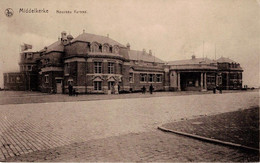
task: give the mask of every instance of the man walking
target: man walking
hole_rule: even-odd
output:
[[[152,83],[149,88],[150,94],[152,94],[154,89],[152,85]]]

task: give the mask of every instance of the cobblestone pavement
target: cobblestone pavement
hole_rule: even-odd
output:
[[[259,107],[255,107],[249,109],[238,111],[220,114],[206,117],[191,119],[192,120],[182,121],[176,122],[163,125],[163,127],[169,129],[197,135],[229,142],[240,144],[258,149],[259,149]]]
[[[26,91],[0,91],[0,105],[13,104],[37,103],[42,103],[59,102],[63,102],[84,101],[102,100],[119,99],[140,98],[161,97],[168,96],[172,96],[194,95],[212,94],[212,91],[203,92],[193,91],[171,92],[154,92],[152,95],[148,93],[145,94],[137,93],[122,94],[116,95],[107,95],[103,94],[93,95],[95,94],[90,95],[86,94],[76,96],[69,96],[66,94],[52,94],[36,92]],[[232,90],[223,90],[223,93],[239,93],[244,92],[246,91]],[[257,89],[253,90],[249,90],[245,92],[255,92],[259,90]]]
[[[92,143],[98,151],[89,152],[93,154],[93,160],[100,156],[100,160],[109,160],[110,156],[106,156],[106,152],[108,148],[103,147],[111,140],[115,147],[114,153],[120,153],[112,157],[113,161],[121,158],[120,149],[117,152],[117,140],[128,141],[124,139],[133,136],[132,141],[128,144],[134,144],[135,139],[137,147],[142,139],[145,139],[141,145],[147,144],[147,149],[143,148],[149,153],[140,152],[136,157],[129,157],[129,159],[137,160],[150,156],[153,161],[160,158],[151,154],[148,147],[154,141],[156,142],[165,141],[169,135],[165,136],[159,132],[154,132],[159,125],[183,119],[190,118],[201,115],[208,115],[244,109],[254,106],[258,106],[259,102],[259,97],[258,92],[245,92],[243,93],[209,94],[184,96],[169,96],[161,97],[122,99],[117,99],[93,101],[68,102],[64,103],[60,102],[46,103],[0,105],[0,160],[4,161],[31,155],[40,155],[45,151],[51,151],[55,149],[61,149],[66,147],[74,149],[77,145],[83,148],[88,148],[84,143]],[[179,155],[178,159],[182,160],[180,154],[187,155],[191,152],[190,145],[193,146],[192,140],[184,138],[179,141],[173,141],[172,145],[179,142],[178,146],[183,146],[183,151],[179,153],[176,151]],[[223,147],[213,145],[211,151],[217,152],[222,157],[228,159],[231,151],[222,153]],[[75,157],[69,153],[60,153],[60,160],[69,160],[74,161]],[[219,157],[210,154],[203,159],[207,160],[213,156],[214,159]],[[145,133],[140,135],[140,142],[133,135],[141,133]],[[236,151],[232,153],[237,156],[242,158],[239,152]],[[168,160],[175,161],[174,156],[169,156]],[[169,151],[165,153],[155,153],[154,155],[159,154],[168,155]],[[171,135],[168,139],[172,138],[178,140],[175,136]],[[201,149],[200,144],[196,148],[194,151]],[[150,139],[146,139],[149,135],[153,135]],[[187,145],[181,143],[187,140]],[[127,154],[127,144],[124,147]],[[205,147],[205,152],[211,150]],[[80,151],[78,151],[75,156],[80,155]],[[128,150],[137,150],[133,147]],[[86,159],[81,154],[82,160]],[[211,146],[208,142],[205,146]],[[66,155],[71,156],[71,158],[64,156]],[[46,158],[47,161],[53,158]],[[106,144],[101,145],[102,141]],[[95,143],[99,144],[96,147]]]
[[[111,137],[84,142],[71,144],[64,146],[38,152],[34,152],[26,155],[22,155],[19,157],[12,157],[6,160],[9,161],[28,161],[26,162],[36,161],[40,162],[45,161],[70,161],[75,162],[86,161],[91,162],[95,161],[110,162],[129,162],[129,161],[133,162],[171,161],[185,162],[188,161],[226,161],[224,162],[233,161],[241,162],[252,161],[256,161],[259,159],[254,154],[218,145],[211,144],[188,138],[158,131],[150,131],[152,132],[138,133],[132,133],[125,135]]]

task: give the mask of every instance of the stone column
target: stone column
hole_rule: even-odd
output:
[[[178,79],[177,77],[178,83],[177,82],[178,87],[178,91],[181,91],[180,80],[180,73],[177,73]]]
[[[203,73],[201,71],[201,80],[200,84],[201,86],[201,90],[203,90]]]
[[[204,77],[204,87],[206,91],[207,89],[207,77],[205,72]]]
[[[226,73],[226,90],[229,90],[229,73]]]

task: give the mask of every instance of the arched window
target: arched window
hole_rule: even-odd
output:
[[[116,54],[120,53],[119,52],[119,48],[116,44],[113,48],[114,51],[112,51]]]
[[[103,48],[102,52],[109,53],[109,46],[106,42],[104,45],[103,43]]]
[[[99,52],[99,45],[95,42],[94,41],[91,45],[91,52]]]

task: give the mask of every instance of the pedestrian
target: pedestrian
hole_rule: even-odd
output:
[[[219,85],[219,93],[222,94],[222,85]]]
[[[68,87],[69,92],[69,96],[72,96],[73,87],[70,83]]]
[[[114,87],[114,92],[115,90],[114,94],[118,94],[118,84],[116,83]]]
[[[146,91],[146,87],[144,85],[142,88],[142,92],[144,95]]]
[[[111,94],[115,94],[115,89],[114,85],[112,85],[112,89]]]
[[[213,93],[216,94],[216,86],[214,86],[213,89]]]
[[[152,83],[149,88],[150,94],[152,94],[154,89],[152,85]]]

